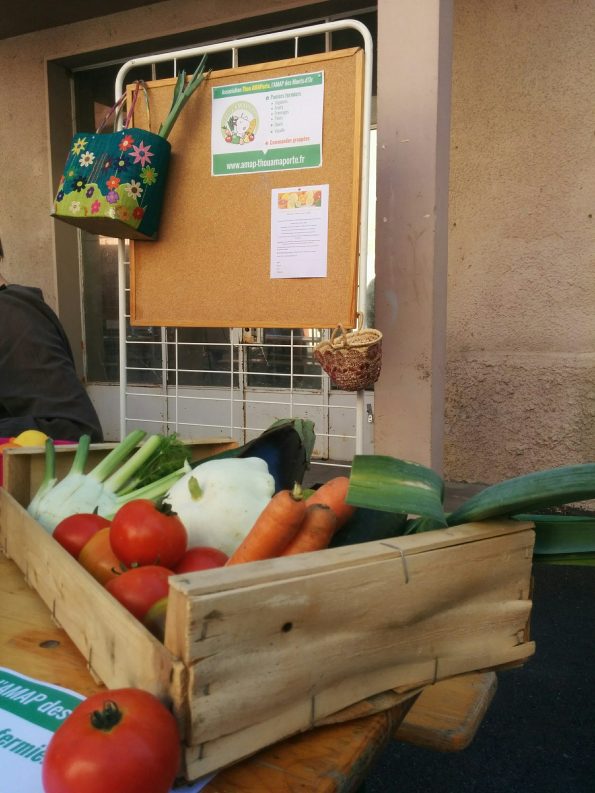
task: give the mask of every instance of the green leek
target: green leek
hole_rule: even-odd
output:
[[[387,456],[377,455],[356,455],[353,461],[347,498],[348,503],[358,507],[363,507],[390,512],[412,514],[431,519],[434,527],[446,527],[446,518],[442,504],[444,485],[442,480],[434,471],[419,464]]]
[[[539,471],[506,480],[488,487],[471,497],[448,516],[448,525],[453,526],[468,522],[497,517],[507,517],[542,509],[595,498],[595,463],[583,463]]]
[[[551,554],[544,554],[534,555],[534,561],[537,563],[552,565],[590,566],[595,566],[595,553],[591,552],[585,553]]]
[[[204,72],[206,61],[206,55],[204,55],[188,83],[186,83],[186,74],[183,70],[179,73],[174,90],[172,104],[168,114],[160,126],[158,133],[163,138],[167,139],[182,109],[192,94],[198,87],[205,77]]]
[[[443,512],[443,482],[439,476],[423,466],[389,457],[360,455],[354,458],[347,501],[356,506],[410,515],[401,533],[407,534],[427,531],[494,518],[513,518],[532,521],[536,524],[537,541],[535,548],[536,560],[554,564],[595,564],[595,518],[531,514],[535,511],[595,498],[595,463],[577,464],[535,472],[507,480],[485,488],[466,501],[450,514]]]

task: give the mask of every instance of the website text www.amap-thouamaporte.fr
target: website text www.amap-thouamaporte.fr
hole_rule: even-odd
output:
[[[255,160],[247,161],[226,163],[227,170],[252,170],[269,167],[284,167],[288,165],[302,165],[305,161],[305,155],[294,155],[287,157],[266,159],[260,158]]]

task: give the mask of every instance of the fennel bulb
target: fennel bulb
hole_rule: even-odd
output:
[[[169,463],[180,466],[180,450],[174,447],[173,439],[160,435],[151,436],[127,459],[130,454],[147,434],[141,430],[130,432],[89,474],[84,472],[91,438],[87,435],[81,436],[70,471],[62,480],[58,481],[55,475],[55,449],[52,440],[46,441],[45,475],[43,481],[28,507],[28,511],[50,534],[62,519],[74,514],[95,512],[110,520],[121,505],[137,498],[159,499],[175,481],[188,470],[187,458],[183,466],[142,487],[137,486],[139,481],[143,481],[142,473],[159,461],[157,470],[166,471]]]

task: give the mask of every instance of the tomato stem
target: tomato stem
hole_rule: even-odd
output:
[[[170,504],[166,502],[162,502],[157,508],[158,512],[166,516],[176,516],[178,512],[175,512]]]
[[[106,732],[108,732],[122,720],[122,712],[114,701],[108,700],[104,702],[103,710],[95,710],[90,715],[91,725],[96,729]]]

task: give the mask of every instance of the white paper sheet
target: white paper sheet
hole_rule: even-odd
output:
[[[329,184],[272,189],[271,208],[271,251],[270,278],[287,278],[326,277],[327,271]]]
[[[6,668],[0,666],[0,767],[1,771],[0,788],[1,793],[44,793],[41,778],[43,756],[52,735],[84,697],[73,691],[33,679]],[[199,793],[213,777],[214,773],[189,785],[175,788],[173,793]]]

